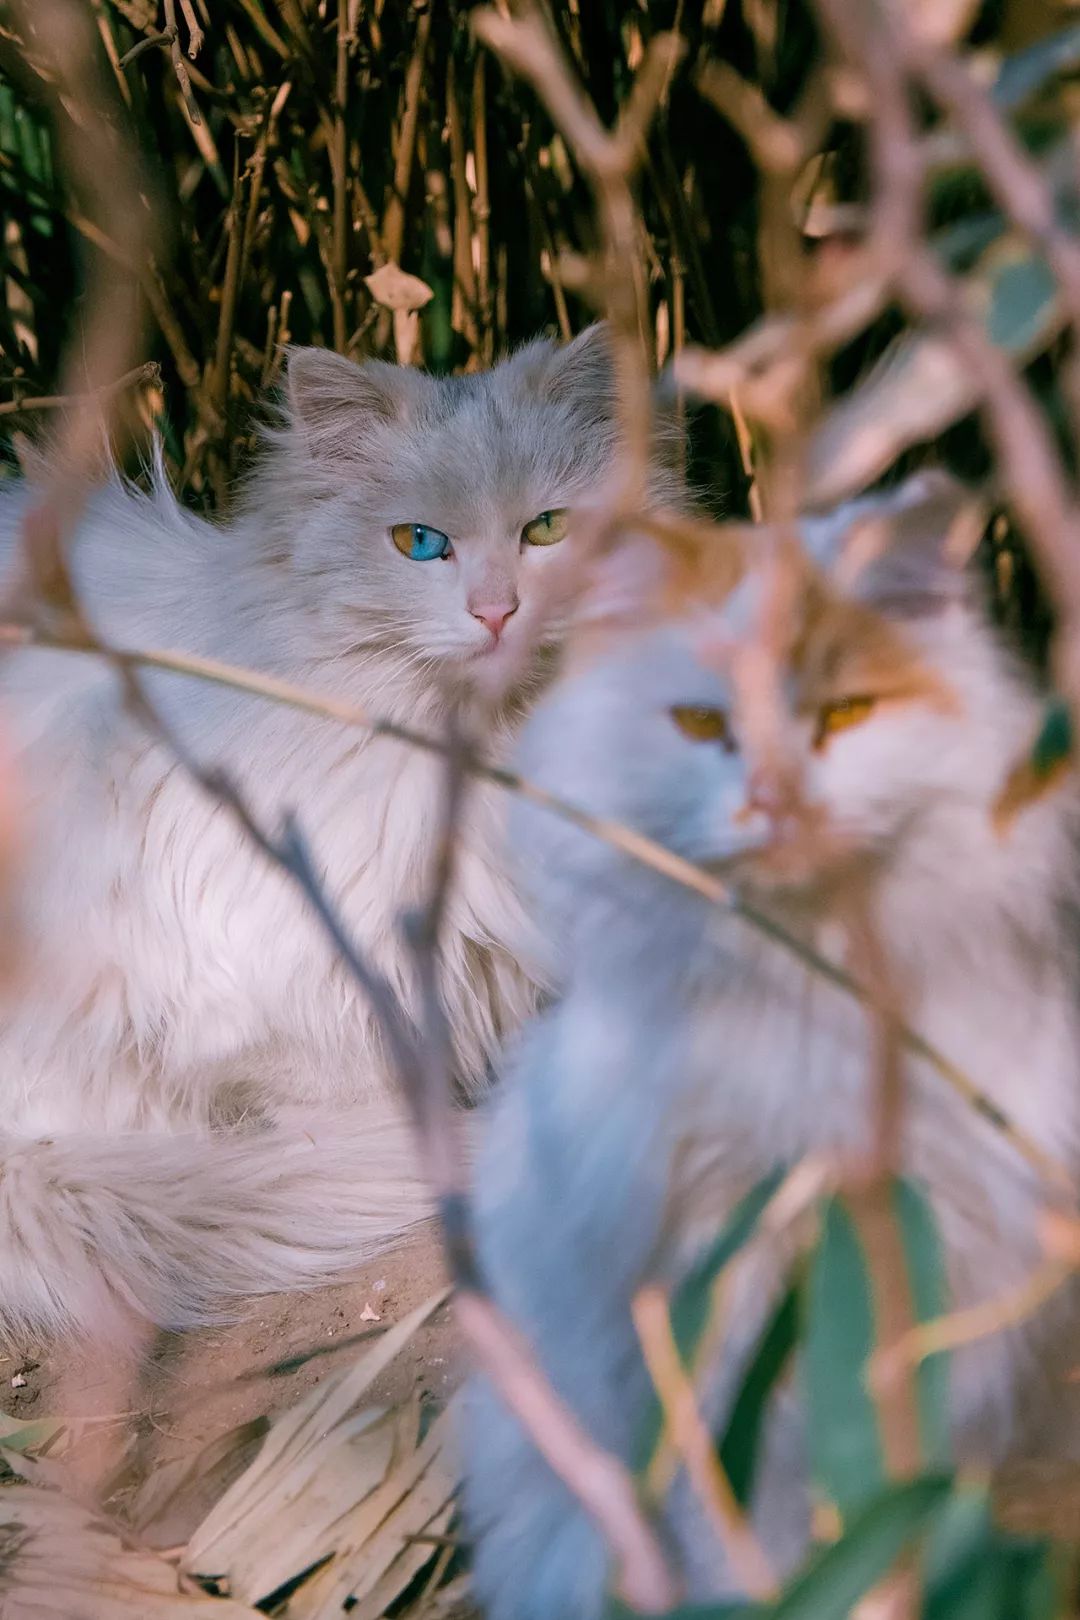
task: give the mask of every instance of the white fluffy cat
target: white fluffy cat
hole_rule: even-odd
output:
[[[303,898],[122,706],[116,677],[99,660],[32,649],[7,658],[0,676],[0,716],[15,735],[31,845],[22,880],[31,956],[0,1026],[0,1327],[106,1329],[117,1304],[171,1326],[194,1321],[235,1295],[307,1284],[357,1261],[427,1208],[370,1009],[338,962]],[[96,495],[73,546],[73,567],[90,618],[112,644],[187,649],[284,675],[434,734],[444,730],[448,701],[480,669],[535,635],[536,588],[567,525],[565,509],[588,503],[603,482],[614,440],[610,363],[602,328],[561,349],[538,342],[485,375],[443,380],[374,362],[360,367],[320,349],[294,351],[288,368],[287,419],[235,522],[219,529],[181,510],[160,482],[150,498],[116,482]],[[335,904],[362,949],[411,1006],[412,988],[399,915],[424,896],[441,795],[440,765],[425,754],[224,689],[160,673],[147,678],[153,697],[194,756],[229,771],[269,826],[295,808]],[[475,1094],[505,1033],[530,1012],[542,976],[536,940],[505,871],[499,794],[475,790],[445,934],[443,982],[462,1086]],[[6,485],[0,495],[0,539],[9,558],[27,493]],[[505,708],[482,744],[493,758],[504,754],[522,700]]]
[[[829,955],[844,950],[829,913],[837,880],[862,874],[913,1025],[976,1079],[992,1100],[1075,1178],[1080,1167],[1080,1055],[1074,946],[1065,911],[1078,892],[1070,792],[1035,805],[1001,838],[991,824],[994,799],[1038,722],[1038,698],[1002,650],[943,550],[963,505],[948,485],[926,477],[806,528],[807,545],[824,563],[845,562],[830,588],[811,570],[797,605],[798,635],[784,683],[808,802],[822,814],[828,839],[792,840],[767,815],[770,780],[756,775],[716,647],[744,634],[754,555],[731,558],[724,601],[696,614],[596,628],[526,724],[517,762],[535,781],[726,875],[741,892]],[[868,1142],[873,1065],[870,1027],[862,1008],[770,938],[570,825],[522,805],[513,846],[535,858],[532,888],[563,943],[564,995],[533,1024],[499,1091],[477,1174],[477,1248],[496,1297],[532,1338],[547,1374],[600,1442],[629,1459],[649,1386],[629,1313],[632,1295],[647,1278],[677,1279],[702,1232],[716,1233],[738,1198],[764,1175],[809,1153],[849,1153]],[[477,1592],[492,1620],[598,1620],[609,1570],[599,1533],[486,1386],[476,1387],[466,1501],[477,1544]],[[941,1226],[953,1303],[970,1306],[1016,1288],[1040,1261],[1037,1214],[1045,1192],[1031,1166],[926,1064],[909,1056],[903,1165],[928,1191]],[[1017,1335],[1000,1334],[956,1354],[952,1364],[952,1414],[959,1456],[986,1459],[1019,1442],[1049,1366],[1046,1313]],[[784,1575],[806,1551],[809,1502],[798,1402],[780,1400],[759,1469],[755,1511],[768,1559]],[[745,1269],[723,1315],[730,1332],[708,1416],[719,1419],[778,1287],[778,1259],[767,1250]],[[671,1500],[669,1525],[693,1599],[731,1592],[732,1574],[684,1491]],[[857,569],[854,517],[868,514],[892,531],[889,549]],[[1049,1414],[1053,1440],[1067,1446],[1069,1386],[1059,1383]]]

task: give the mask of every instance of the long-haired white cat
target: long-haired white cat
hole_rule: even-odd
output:
[[[964,505],[950,485],[928,476],[804,528],[809,549],[838,570],[830,586],[808,562],[785,685],[807,804],[820,814],[812,841],[764,815],[769,785],[755,778],[720,651],[739,646],[756,571],[742,553],[727,560],[731,590],[714,610],[584,628],[584,646],[526,724],[518,762],[531,778],[602,816],[615,818],[726,877],[799,936],[836,955],[829,897],[855,875],[866,884],[911,1024],[974,1077],[992,1100],[1075,1177],[1080,1166],[1080,1055],[1073,945],[1063,909],[1077,891],[1070,793],[1034,806],[1001,838],[991,822],[994,799],[1037,724],[1038,699],[998,644],[944,551]],[[629,1313],[633,1292],[650,1277],[673,1282],[704,1232],[715,1234],[738,1198],[764,1175],[809,1153],[849,1154],[868,1145],[873,1064],[870,1024],[860,1006],[738,915],[720,909],[564,822],[522,805],[513,847],[534,857],[532,888],[563,943],[564,996],[533,1024],[497,1095],[476,1179],[479,1257],[497,1298],[529,1335],[551,1380],[600,1442],[629,1459],[649,1386]],[[597,1620],[608,1570],[600,1534],[486,1386],[476,1387],[471,1417],[467,1510],[477,1542],[476,1589],[492,1620]],[[954,1305],[987,1301],[1019,1285],[1041,1258],[1036,1218],[1045,1192],[1033,1170],[937,1072],[907,1056],[909,1099],[902,1143],[903,1167],[926,1187],[940,1223]],[[1018,1441],[1049,1362],[1047,1317],[957,1352],[952,1366],[952,1416],[959,1456],[990,1459]],[[767,1556],[782,1576],[802,1557],[809,1532],[809,1505],[798,1403],[780,1400],[759,1466],[755,1512]],[[748,1350],[777,1296],[778,1259],[767,1251],[743,1268],[723,1317],[730,1330],[709,1416],[722,1413]],[[731,1593],[732,1575],[684,1491],[672,1501],[670,1527],[692,1598]],[[887,550],[858,562],[868,517],[890,532]],[[1067,1388],[1059,1384],[1051,1422],[1062,1431]]]
[[[123,707],[116,676],[97,660],[32,649],[7,658],[0,673],[0,715],[15,735],[31,845],[22,878],[31,954],[0,1024],[0,1327],[105,1329],[115,1308],[132,1307],[159,1324],[184,1325],[235,1295],[308,1284],[358,1261],[427,1208],[374,1020],[297,890]],[[219,529],[183,511],[160,483],[149,498],[116,482],[96,496],[73,545],[73,568],[90,618],[114,645],[189,649],[283,675],[431,733],[444,732],[448,704],[477,672],[535,638],[537,588],[568,525],[567,509],[589,504],[604,480],[615,436],[611,370],[602,328],[561,349],[538,342],[484,375],[442,380],[375,362],[360,367],[322,350],[294,351],[288,368],[287,419],[232,525]],[[411,1007],[412,989],[399,916],[425,894],[442,793],[439,763],[408,747],[186,678],[148,676],[153,697],[195,758],[227,769],[268,826],[295,809],[347,929]],[[498,794],[473,793],[443,949],[443,984],[462,1088],[476,1093],[504,1036],[531,1010],[542,975],[534,937],[506,872]],[[505,706],[481,745],[495,759],[505,752],[522,701]],[[0,537],[9,556],[27,493],[3,488]]]

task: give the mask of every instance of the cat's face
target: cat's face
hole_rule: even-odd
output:
[[[746,705],[744,651],[754,634],[763,578],[751,559],[740,566],[735,587],[710,608],[614,637],[546,699],[525,733],[521,768],[575,803],[628,824],[748,891],[811,891],[832,886],[851,871],[885,863],[931,817],[985,813],[1018,736],[1015,698],[990,633],[962,599],[959,575],[940,554],[947,525],[932,502],[901,509],[903,518],[932,525],[928,537],[910,533],[845,589],[827,582],[815,566],[808,566],[794,610],[797,634],[779,669],[781,735],[762,738]],[[848,515],[806,530],[808,548],[829,563],[850,523]],[[573,862],[611,863],[611,853],[582,843],[565,854]],[[549,850],[546,865],[562,857]]]
[[[537,588],[560,546],[572,541],[571,511],[594,500],[608,469],[614,441],[610,356],[604,331],[595,327],[566,348],[537,343],[487,373],[444,380],[377,362],[359,366],[320,349],[295,351],[289,369],[290,430],[281,441],[288,473],[300,496],[290,562],[307,587],[328,656],[391,645],[418,667],[453,674],[519,651],[538,635]]]

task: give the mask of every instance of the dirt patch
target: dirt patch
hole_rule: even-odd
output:
[[[94,1419],[93,1438],[110,1437],[120,1482],[112,1503],[120,1510],[152,1473],[198,1455],[209,1444],[239,1426],[285,1409],[444,1285],[441,1255],[433,1233],[415,1235],[341,1286],[251,1301],[230,1324],[179,1334],[161,1334],[131,1372],[93,1354],[0,1347],[0,1407],[18,1418]],[[372,1388],[372,1404],[399,1404],[413,1394],[442,1403],[461,1376],[451,1311],[444,1305]],[[183,1543],[228,1481],[218,1472],[186,1482],[149,1538],[159,1547]],[[246,1460],[240,1452],[233,1459],[233,1472]]]

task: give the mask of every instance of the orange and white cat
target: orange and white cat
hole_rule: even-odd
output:
[[[803,814],[786,815],[783,784],[762,761],[732,679],[761,607],[760,543],[715,550],[690,587],[642,621],[593,601],[566,673],[529,718],[516,758],[526,775],[599,816],[614,818],[712,871],[819,952],[844,958],[833,901],[856,881],[867,896],[910,1023],[979,1082],[990,1100],[1075,1179],[1080,1168],[1080,1047],[1073,940],[1066,911],[1077,890],[1072,793],[1038,803],[1000,837],[990,813],[1009,769],[1038,726],[1039,700],[971,600],[970,583],[945,555],[965,504],[951,484],[927,475],[802,527],[805,553],[780,680],[786,761],[799,780]],[[650,1277],[672,1282],[751,1184],[809,1154],[850,1156],[870,1143],[873,1031],[863,1008],[774,939],[576,827],[521,805],[513,837],[544,920],[563,942],[563,995],[530,1029],[497,1094],[475,1184],[478,1255],[497,1299],[533,1341],[546,1373],[600,1443],[629,1459],[649,1386],[631,1318],[631,1296]],[[597,1620],[609,1571],[601,1535],[486,1386],[477,1384],[471,1410],[466,1507],[477,1545],[476,1588],[490,1620]],[[1046,1194],[1037,1172],[932,1066],[907,1054],[902,1166],[926,1188],[941,1227],[953,1304],[974,1305],[1018,1286],[1040,1261],[1038,1214]],[[952,1358],[952,1419],[961,1458],[991,1458],[1018,1441],[1051,1362],[1047,1318],[972,1345]],[[800,1560],[810,1528],[800,1403],[790,1390],[775,1405],[758,1474],[754,1513],[769,1561],[783,1575]],[[740,1270],[708,1416],[722,1414],[783,1275],[768,1248]],[[692,1599],[731,1593],[734,1579],[687,1491],[675,1488],[668,1523]],[[640,546],[613,560],[605,592],[631,603]],[[1052,1421],[1063,1444],[1066,1389],[1060,1386]]]

